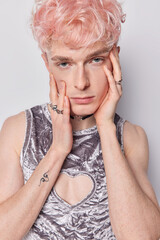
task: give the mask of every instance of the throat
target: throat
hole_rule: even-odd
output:
[[[83,120],[80,120],[76,118],[74,119],[70,118],[71,122],[73,132],[74,131],[78,131],[90,128],[96,125],[96,121],[93,115]]]

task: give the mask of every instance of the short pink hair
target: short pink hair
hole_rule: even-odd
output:
[[[121,23],[125,22],[125,14],[123,14],[122,8],[120,4],[115,0],[35,0],[36,2],[35,6],[32,12],[31,27],[33,34],[34,38],[38,41],[39,46],[42,51],[45,51],[50,48],[54,41],[60,40],[64,42],[67,46],[74,48],[87,47],[99,41],[103,42],[108,48],[112,48],[114,44],[118,42],[121,31]]]

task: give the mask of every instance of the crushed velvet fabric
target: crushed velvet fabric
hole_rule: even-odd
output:
[[[73,131],[73,146],[71,152],[66,158],[60,172],[73,177],[80,175],[84,175],[89,177],[93,184],[91,192],[81,201],[74,205],[71,205],[60,198],[53,187],[39,215],[31,229],[23,239],[26,240],[83,240],[117,240],[113,232],[110,220],[106,178],[102,154],[100,139],[96,125],[90,128],[78,131]],[[23,148],[21,152],[21,164],[24,176],[24,182],[26,183],[39,163],[44,157],[51,145],[52,141],[52,124],[49,111],[46,103],[26,110],[26,133]],[[123,127],[125,120],[116,113],[115,115],[114,122],[116,126],[116,133],[121,149],[124,155],[123,140]]]

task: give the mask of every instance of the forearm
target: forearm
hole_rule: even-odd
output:
[[[45,157],[41,161],[34,172],[31,177],[25,185],[14,195],[0,205],[0,239],[3,240],[11,240],[9,239],[21,240],[23,237],[29,230],[35,221],[39,213],[55,182],[65,158],[65,157],[59,154],[53,150],[49,150]],[[43,174],[47,172],[48,178],[44,178]],[[43,182],[43,178],[47,180],[47,182]]]
[[[147,196],[142,190],[135,177],[125,157],[122,153],[119,143],[116,136],[116,130],[115,125],[111,125],[99,129],[100,136],[101,140],[102,151],[105,168],[107,184],[108,195],[110,216],[113,230],[118,240],[127,240],[138,239],[136,240],[152,239],[157,240],[158,236],[158,232],[160,227],[160,214],[157,208],[151,200]]]

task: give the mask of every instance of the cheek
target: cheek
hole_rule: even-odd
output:
[[[98,68],[96,68],[96,70],[91,72],[90,79],[92,79],[92,84],[94,85],[94,89],[95,89],[97,93],[97,97],[100,99],[108,92],[109,84],[108,86],[108,81],[105,73],[102,67]]]
[[[100,83],[98,85],[99,91],[99,95],[100,99],[103,99],[106,95],[109,89],[109,84],[107,78],[107,77],[102,67],[101,69],[99,69],[98,73],[100,81]],[[105,65],[107,65],[107,67],[111,72],[113,71],[113,67],[110,59],[108,57],[106,61],[105,60]]]

